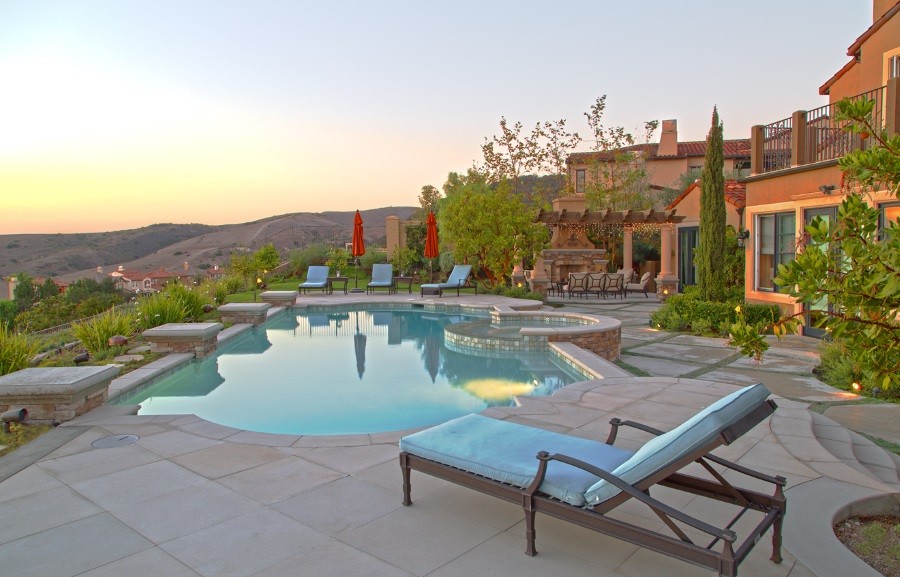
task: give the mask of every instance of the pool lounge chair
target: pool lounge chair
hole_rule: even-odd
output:
[[[316,288],[320,289],[325,293],[329,287],[328,278],[329,266],[309,266],[307,270],[307,277],[305,282],[299,284],[298,288],[300,292],[307,292],[311,289]]]
[[[472,269],[471,265],[466,265],[456,264],[453,269],[447,281],[443,283],[433,283],[420,285],[420,296],[427,294],[436,294],[440,297],[445,289],[455,289],[458,297],[460,289],[465,288],[474,288],[477,295],[477,284],[469,281]]]
[[[535,512],[540,512],[715,571],[724,576],[736,576],[739,565],[764,533],[772,527],[773,562],[781,563],[782,522],[785,510],[784,477],[764,475],[708,453],[718,446],[730,443],[773,414],[777,405],[767,399],[769,392],[761,383],[741,389],[717,401],[668,433],[630,421],[611,420],[612,429],[605,443],[472,414],[402,438],[400,460],[403,482],[403,505],[411,505],[410,471],[414,469],[523,506],[526,524],[526,554],[535,555]],[[659,485],[736,506],[737,515],[721,529],[684,513],[650,496]],[[652,510],[669,530],[652,531],[606,514],[628,501],[636,501]],[[631,426],[656,436],[635,452],[612,447],[620,426]],[[726,470],[775,485],[772,496],[732,485],[720,472]],[[733,528],[747,511],[754,511],[756,518],[739,541]],[[695,462],[705,469],[708,478],[695,477],[678,471]],[[710,535],[710,544],[695,544],[686,533]],[[740,525],[749,526],[746,517]]]
[[[367,284],[366,289],[367,294],[371,292],[374,293],[377,288],[386,288],[389,294],[395,292],[393,273],[393,265],[389,263],[383,264],[373,264],[372,277],[371,281]]]
[[[652,276],[652,272],[645,272],[637,283],[627,283],[625,286],[625,292],[643,292],[645,298],[648,298],[647,291],[647,286]]]

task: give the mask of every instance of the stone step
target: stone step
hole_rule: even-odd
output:
[[[867,476],[875,479],[893,488],[900,488],[900,475],[898,471],[900,467],[900,457],[879,447],[861,435],[847,429],[825,416],[818,413],[811,413],[812,432],[817,441],[829,452],[846,465]]]

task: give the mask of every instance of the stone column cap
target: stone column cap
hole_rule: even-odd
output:
[[[7,395],[72,395],[83,392],[102,384],[111,381],[120,371],[119,367],[114,365],[102,366],[64,367],[40,367],[28,368],[0,377],[0,396]]]
[[[213,337],[223,329],[223,324],[216,322],[209,322],[205,323],[169,323],[143,331],[142,335],[149,340],[164,340],[168,342],[177,341],[184,341],[207,340]]]
[[[263,302],[259,303],[229,303],[219,306],[217,310],[224,313],[262,313],[272,307],[271,303]]]

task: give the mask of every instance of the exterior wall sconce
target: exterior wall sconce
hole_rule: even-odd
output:
[[[739,248],[743,248],[745,245],[745,241],[749,238],[750,234],[750,230],[740,230],[736,236],[737,244]]]
[[[835,190],[836,186],[834,185],[821,185],[820,187],[819,185],[819,190],[825,195],[830,195]]]

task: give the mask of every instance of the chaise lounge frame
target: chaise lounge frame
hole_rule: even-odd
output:
[[[537,475],[526,489],[475,474],[403,451],[399,457],[403,480],[403,505],[411,506],[410,472],[416,470],[481,492],[523,506],[526,523],[526,555],[535,556],[535,514],[539,512],[718,572],[722,576],[735,577],[740,564],[767,530],[773,528],[771,561],[781,563],[782,527],[786,504],[783,488],[786,484],[785,477],[765,475],[708,453],[722,444],[729,444],[771,415],[778,406],[768,399],[731,426],[722,430],[713,442],[633,485],[591,464],[560,454],[537,453]],[[544,481],[548,463],[554,460],[581,468],[615,485],[622,492],[592,507],[578,507],[541,493],[538,489]],[[650,490],[655,484],[739,506],[741,511],[723,528],[718,528],[670,507],[650,496]],[[652,531],[605,515],[629,499],[636,499],[650,508],[676,536],[672,536]],[[774,484],[774,494],[770,495],[736,487],[727,481],[710,463]],[[731,527],[749,510],[764,512],[764,517],[740,544]],[[606,444],[613,445],[620,427],[629,426],[658,436],[665,432],[636,422],[613,418]],[[713,540],[706,546],[694,544],[674,520],[711,536]],[[693,462],[699,463],[715,480],[705,479],[677,472]],[[719,551],[712,548],[721,543]]]

